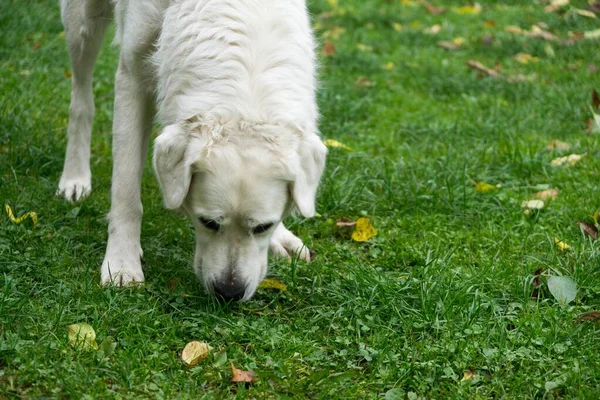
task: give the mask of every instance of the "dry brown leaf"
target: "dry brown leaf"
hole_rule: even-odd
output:
[[[577,321],[582,322],[590,321],[591,322],[600,322],[600,312],[598,311],[593,311],[582,314],[579,318],[578,316]]]
[[[571,147],[569,143],[558,140],[552,140],[546,147],[547,150],[568,151]]]
[[[586,235],[590,237],[594,240],[598,240],[598,228],[594,225],[585,221],[578,221],[578,224],[580,228],[584,233]]]
[[[470,60],[466,62],[468,66],[476,70],[484,73],[490,76],[495,77],[501,77],[500,73],[493,69],[491,69],[485,66],[479,62],[474,60]]]
[[[488,20],[484,21],[484,26],[487,27],[491,28],[496,27],[496,22],[493,20]]]
[[[335,45],[334,44],[330,42],[326,42],[323,46],[322,52],[324,56],[329,57],[335,55],[336,51]]]
[[[553,200],[557,198],[560,192],[556,189],[547,189],[538,192],[534,195],[539,199],[544,200],[552,199]]]
[[[576,9],[572,9],[573,12],[581,16],[594,19],[596,18],[596,14],[593,12],[589,10],[580,9],[574,8]]]
[[[242,382],[251,383],[257,380],[258,376],[252,371],[248,371],[242,370],[235,368],[233,363],[234,362],[230,361],[232,372],[232,382]]]
[[[355,86],[360,88],[364,88],[372,86],[372,83],[367,77],[363,76],[359,76],[356,81],[355,84]]]
[[[437,15],[445,13],[447,11],[446,8],[442,7],[437,7],[432,5],[428,3],[425,3],[423,4],[425,8],[430,14]]]
[[[457,44],[453,41],[438,41],[437,44],[438,46],[448,50],[459,50],[462,46],[463,45]]]
[[[35,50],[39,49],[42,45],[42,43],[38,41],[39,42],[34,43],[33,48]]]
[[[543,10],[547,13],[554,12],[564,7],[569,4],[569,0],[552,0],[549,5],[547,5]]]
[[[594,89],[592,93],[592,105],[595,110],[596,110],[600,109],[600,98],[596,90]]]
[[[352,227],[356,225],[356,221],[352,221],[347,219],[342,219],[337,221],[336,222],[336,226],[341,227]]]

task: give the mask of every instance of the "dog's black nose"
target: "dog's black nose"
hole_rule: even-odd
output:
[[[228,281],[224,282],[218,281],[214,283],[214,290],[216,297],[226,301],[238,301],[244,297],[246,286],[236,281]]]

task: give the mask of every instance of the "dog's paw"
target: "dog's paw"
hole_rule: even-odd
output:
[[[127,261],[119,257],[113,258],[106,257],[102,265],[101,276],[101,281],[102,285],[127,286],[143,283],[145,279],[142,269],[140,260],[136,259]]]
[[[270,249],[273,254],[278,257],[283,257],[290,258],[294,255],[297,254],[299,258],[305,261],[310,261],[310,250],[303,244],[302,240],[289,231],[281,222],[277,227],[271,238],[269,246]]]
[[[63,175],[60,180],[58,189],[56,195],[74,203],[81,200],[85,198],[90,194],[91,190],[91,175],[86,175],[75,177],[67,178]]]

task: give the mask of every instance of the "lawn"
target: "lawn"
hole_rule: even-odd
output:
[[[16,217],[34,210],[39,221],[12,222],[3,208],[0,217],[0,398],[376,398],[395,399],[598,398],[600,391],[600,324],[591,311],[600,310],[600,245],[579,229],[578,220],[593,224],[593,214],[600,206],[600,135],[585,127],[592,114],[592,90],[600,87],[600,40],[577,34],[597,30],[599,21],[582,0],[547,13],[545,1],[480,1],[481,8],[461,8],[467,1],[432,1],[443,13],[416,0],[317,0],[309,2],[321,53],[321,134],[353,149],[331,148],[318,200],[318,217],[308,220],[292,218],[287,223],[317,254],[312,263],[272,261],[269,276],[286,284],[287,291],[260,289],[252,302],[221,305],[206,295],[192,272],[194,232],[184,217],[164,209],[158,186],[148,161],[143,184],[144,221],[142,235],[146,284],[140,288],[106,288],[99,286],[99,269],[106,241],[110,183],[113,82],[118,51],[107,39],[95,70],[96,113],[92,149],[93,193],[76,206],[55,197],[64,155],[70,88],[70,69],[57,1],[1,1],[0,5],[0,203],[11,206]],[[111,336],[117,346],[110,356],[69,346],[67,326],[83,321],[95,328],[98,343]],[[186,369],[179,357],[185,345],[192,340],[207,341],[215,350],[197,366]],[[351,239],[352,228],[337,227],[336,221],[368,217],[378,234],[362,244]],[[563,275],[578,285],[575,300],[559,302],[548,290],[547,277]],[[546,199],[543,210],[522,209],[522,202],[549,188],[559,190],[557,199]],[[253,370],[260,378],[252,384],[232,383],[230,361],[239,369]],[[552,159],[571,154],[586,154],[575,165],[552,166]],[[471,59],[495,71],[479,72],[466,65]],[[570,149],[547,149],[553,139],[567,143]]]

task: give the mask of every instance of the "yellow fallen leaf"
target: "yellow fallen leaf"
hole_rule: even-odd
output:
[[[436,24],[424,30],[424,33],[434,35],[440,32],[442,27],[438,24]]]
[[[546,149],[548,150],[552,150],[565,151],[569,150],[571,146],[569,143],[558,140],[553,140],[547,145]]]
[[[368,240],[377,234],[377,232],[371,224],[367,218],[361,217],[356,222],[355,230],[352,234],[352,240],[359,242],[364,242]]]
[[[403,27],[402,24],[398,23],[393,23],[393,27],[395,31],[399,32],[401,31]]]
[[[557,198],[560,192],[556,189],[547,189],[537,192],[535,195],[538,199],[543,200],[551,199],[553,200]]]
[[[385,64],[383,68],[388,71],[389,71],[393,69],[395,65],[393,62],[389,62]]]
[[[565,167],[569,167],[573,166],[581,160],[586,154],[587,153],[582,153],[584,154],[572,154],[568,156],[560,157],[557,158],[551,161],[551,165],[554,167],[565,166]]]
[[[373,47],[361,43],[357,43],[359,44],[356,44],[356,47],[359,51],[364,52],[369,52],[369,53],[373,51]]]
[[[273,279],[264,279],[258,286],[259,289],[273,289],[281,291],[287,291],[287,286],[283,283],[277,280]]]
[[[187,343],[182,352],[181,357],[182,360],[187,367],[192,367],[198,365],[200,361],[201,361],[207,358],[209,354],[213,349],[210,345],[204,342],[193,341],[188,343]]]
[[[348,151],[354,151],[353,149],[338,141],[333,139],[327,139],[322,142],[328,147],[331,148],[341,148]]]
[[[596,18],[596,14],[593,12],[588,10],[580,9],[573,9],[573,12],[577,14],[585,17],[594,19]]]
[[[7,204],[5,206],[5,210],[8,216],[11,221],[17,224],[20,224],[23,220],[27,218],[31,218],[34,228],[36,227],[38,220],[37,214],[35,212],[31,211],[24,214],[17,218],[14,216],[12,208]]]
[[[246,371],[235,368],[233,363],[231,360],[230,363],[232,371],[232,382],[242,382],[251,383],[257,380],[258,376],[252,371]]]
[[[89,349],[98,350],[98,345],[96,341],[96,334],[93,328],[89,324],[85,323],[77,323],[68,326],[68,338],[70,346],[74,348],[85,350],[91,350]]]
[[[460,46],[461,46],[467,41],[462,37],[457,37],[452,40],[452,41],[455,45]]]
[[[543,209],[545,204],[543,200],[536,199],[536,200],[523,201],[521,204],[521,207],[524,208],[531,210],[538,210]]]
[[[501,186],[499,185],[492,185],[482,181],[475,183],[475,188],[476,192],[483,193],[487,193],[495,190],[499,188]]]
[[[528,64],[531,62],[538,62],[539,58],[531,55],[527,53],[520,52],[514,56],[514,59],[518,62],[522,64]]]
[[[474,4],[466,6],[455,8],[455,12],[459,14],[468,14],[475,15],[480,13],[482,9],[481,5],[478,3],[474,3]]]
[[[464,373],[463,378],[461,379],[461,383],[462,382],[473,380],[476,376],[476,372],[472,370],[465,370]]]
[[[585,39],[596,39],[600,38],[600,29],[596,29],[596,30],[589,31],[585,31],[583,34]]]
[[[564,251],[570,248],[570,247],[566,242],[562,241],[561,242],[558,238],[554,237],[554,241],[558,248],[562,251]]]

